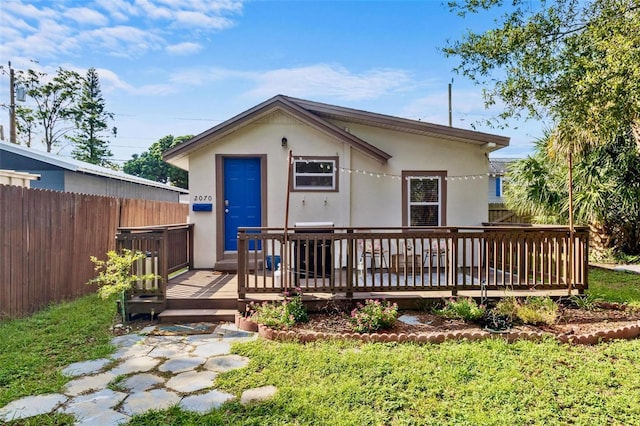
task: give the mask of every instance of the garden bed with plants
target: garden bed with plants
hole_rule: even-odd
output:
[[[554,337],[562,342],[592,344],[608,340],[640,337],[640,306],[606,302],[587,296],[576,296],[571,298],[555,301],[547,297],[512,298],[508,297],[487,305],[478,305],[473,299],[461,297],[444,300],[430,308],[418,311],[399,311],[394,303],[378,300],[369,300],[348,312],[329,308],[322,312],[307,314],[297,296],[280,303],[254,306],[248,316],[240,320],[261,324],[260,333],[265,339],[311,341],[329,338],[345,338],[369,341],[409,341],[439,343],[445,340],[459,339],[478,340],[497,336],[510,340]]]

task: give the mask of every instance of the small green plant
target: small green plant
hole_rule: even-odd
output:
[[[302,301],[302,292],[297,288],[294,296],[290,298],[286,292],[285,296],[285,300],[281,302],[264,302],[260,304],[253,303],[248,306],[248,315],[254,322],[278,329],[290,327],[298,323],[308,322],[308,316],[306,307]]]
[[[509,317],[512,321],[517,317],[517,313],[520,303],[516,297],[512,296],[506,296],[498,301],[496,305],[493,310],[498,315]]]
[[[550,325],[555,323],[558,315],[558,304],[549,297],[547,296],[542,297],[538,296],[528,297],[518,306],[516,314],[519,320],[526,324],[545,324]]]
[[[135,262],[145,257],[144,253],[139,251],[135,252],[124,248],[120,254],[113,250],[107,252],[107,260],[100,260],[93,256],[89,257],[95,265],[95,270],[99,275],[95,278],[91,279],[87,284],[99,284],[98,293],[102,299],[107,299],[114,295],[119,295],[122,320],[126,321],[126,305],[125,297],[127,292],[140,280],[153,280],[161,277],[154,274],[137,275],[133,273],[133,266]]]
[[[465,321],[475,321],[481,318],[485,311],[485,307],[482,305],[478,305],[474,299],[469,297],[462,297],[454,298],[452,297],[445,302],[445,305],[442,309],[434,311],[438,314],[450,319],[461,319]]]
[[[352,310],[350,320],[351,326],[354,331],[360,333],[365,333],[374,332],[378,330],[391,328],[395,324],[398,313],[398,307],[396,303],[390,303],[386,301],[367,299],[364,304],[358,304],[356,308]]]
[[[583,294],[581,295],[572,295],[570,298],[571,303],[578,308],[590,311],[594,310],[598,308],[598,304],[604,300],[601,299],[592,294]]]

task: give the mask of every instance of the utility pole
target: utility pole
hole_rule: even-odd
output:
[[[452,127],[452,88],[453,78],[451,82],[451,83],[448,84],[448,103],[449,111],[448,109],[449,119],[449,127]]]
[[[8,65],[9,69],[10,85],[10,122],[10,142],[16,145],[16,111],[15,88],[15,76],[13,68],[11,67],[11,63],[9,60]]]

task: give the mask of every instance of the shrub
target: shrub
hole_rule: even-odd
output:
[[[498,302],[493,310],[498,315],[509,317],[512,320],[517,318],[517,313],[520,303],[516,297],[512,296],[508,296],[503,298]]]
[[[278,329],[290,327],[296,324],[308,321],[308,316],[306,307],[302,301],[301,294],[299,294],[294,297],[288,298],[281,302],[264,302],[261,304],[251,304],[249,308],[249,315],[254,322]]]
[[[590,311],[598,308],[599,303],[603,301],[601,298],[599,298],[592,294],[584,294],[580,295],[572,295],[570,298],[571,303],[578,308]]]
[[[398,311],[398,307],[396,303],[392,304],[386,301],[367,299],[364,305],[359,303],[356,308],[352,310],[350,320],[352,328],[355,332],[363,333],[372,332],[382,329],[386,329],[390,328],[394,325],[397,318]]]
[[[475,321],[481,318],[485,311],[485,307],[477,304],[473,298],[467,297],[460,297],[458,298],[451,298],[446,301],[444,308],[440,310],[436,310],[436,313],[450,319],[461,319],[465,321]]]
[[[541,297],[538,296],[534,297],[527,297],[522,304],[519,305],[516,313],[519,320],[526,324],[545,324],[550,325],[555,323],[558,315],[558,305],[549,296]]]

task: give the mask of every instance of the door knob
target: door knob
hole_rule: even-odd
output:
[[[229,213],[229,209],[225,209],[225,213]]]

